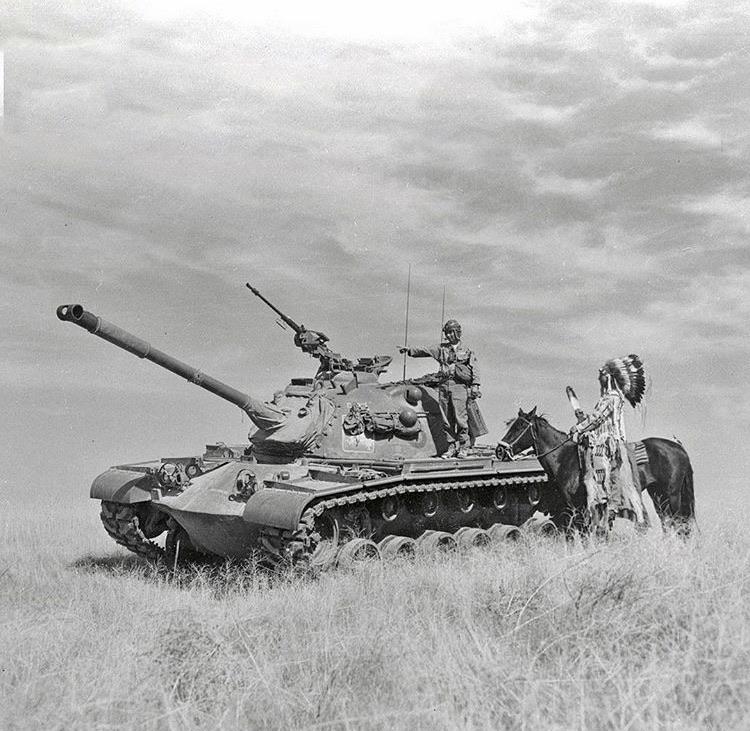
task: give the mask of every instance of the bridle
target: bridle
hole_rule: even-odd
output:
[[[533,422],[519,416],[519,418],[525,420],[526,426],[511,443],[501,440],[498,441],[498,445],[504,448],[511,459],[515,458],[517,455],[514,454],[513,449],[514,445],[531,429],[532,441],[536,442],[536,437],[533,426]]]
[[[532,440],[535,448],[538,440],[534,425],[534,421],[521,416],[517,417],[526,423],[525,427],[512,442],[509,443],[499,439],[498,445],[504,448],[512,460],[521,455],[515,455],[513,451],[513,446],[529,431],[531,431]],[[537,459],[544,457],[555,451],[573,439],[570,435],[557,445],[541,454],[535,455]]]

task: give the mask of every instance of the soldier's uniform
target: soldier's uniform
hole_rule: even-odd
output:
[[[467,401],[472,391],[477,394],[481,382],[476,357],[473,351],[460,341],[461,328],[456,321],[448,321],[444,327],[446,340],[438,345],[425,347],[409,347],[406,351],[410,357],[432,357],[439,363],[442,379],[438,388],[439,402],[445,435],[449,443],[448,455],[465,456],[465,450],[470,441],[467,408]],[[458,338],[453,334],[457,332]],[[458,448],[456,452],[456,441]]]

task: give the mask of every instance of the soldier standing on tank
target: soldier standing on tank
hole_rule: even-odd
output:
[[[461,342],[462,328],[456,319],[450,319],[443,326],[444,340],[438,346],[400,348],[399,353],[406,353],[411,357],[431,357],[438,361],[442,378],[439,387],[439,402],[448,448],[442,457],[447,458],[454,457],[465,458],[470,441],[467,408],[468,397],[477,398],[481,397],[479,372],[474,352]]]

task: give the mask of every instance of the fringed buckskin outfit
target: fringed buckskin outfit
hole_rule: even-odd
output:
[[[626,399],[634,408],[641,400],[645,389],[645,382],[642,363],[637,355],[633,354],[624,357],[608,360],[599,371],[601,395],[592,412],[571,429],[571,436],[578,441],[589,510],[599,506],[606,508],[610,524],[618,514],[632,515],[637,523],[645,523],[645,512],[641,496],[627,451],[624,418],[624,407]]]

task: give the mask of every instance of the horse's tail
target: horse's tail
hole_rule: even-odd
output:
[[[696,524],[695,501],[692,466],[686,454],[687,461],[680,489],[679,500],[679,505],[673,516],[678,531],[683,535],[689,535]]]

